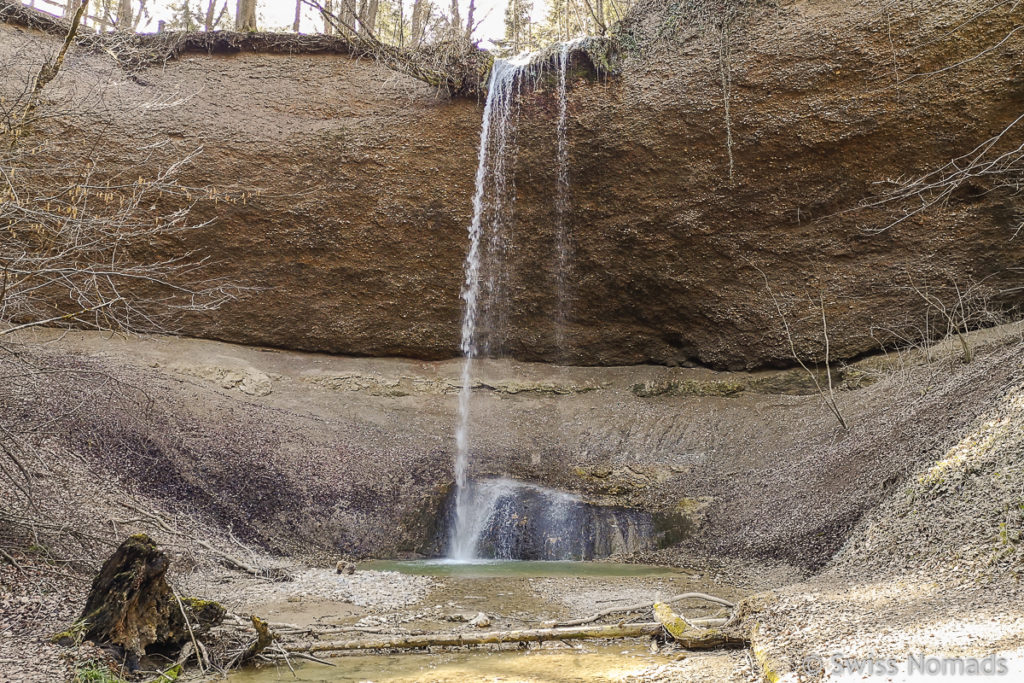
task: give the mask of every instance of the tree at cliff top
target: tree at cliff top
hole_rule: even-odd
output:
[[[634,5],[634,0],[552,0],[547,3],[548,11],[541,21],[533,21],[534,3],[529,0],[509,0],[505,12],[505,37],[497,43],[500,50],[509,54],[516,54],[523,51],[534,51],[556,43],[587,36],[603,35],[615,32],[615,26]]]
[[[257,31],[256,8],[256,0],[237,0],[236,6],[235,29],[239,31]]]
[[[532,50],[534,45],[531,17],[531,12],[534,4],[529,0],[509,0],[505,13],[505,38],[502,46],[515,54],[525,50]]]
[[[81,93],[64,76],[62,68],[88,4],[81,2],[64,40],[55,54],[41,54],[31,47],[16,53],[1,70],[8,75],[0,102],[0,229],[5,237],[0,243],[0,353],[13,353],[17,333],[36,327],[80,326],[125,332],[166,330],[180,312],[214,309],[238,292],[226,283],[204,279],[201,260],[191,255],[173,259],[143,258],[139,252],[199,227],[189,221],[190,210],[201,197],[232,202],[211,189],[185,187],[176,180],[179,172],[202,150],[194,150],[169,166],[153,171],[142,158],[133,169],[114,165],[94,146],[68,143],[69,131],[103,115],[81,103]],[[13,415],[0,413],[0,475],[27,494],[28,472],[23,462],[24,438],[35,433],[54,415],[16,421]],[[15,377],[0,378],[2,383],[19,382],[47,368],[23,367]]]
[[[233,16],[229,10],[229,0],[208,0],[204,8],[202,0],[182,0],[179,2],[170,4],[171,15],[164,25],[165,30],[174,31],[195,31],[199,30],[210,31],[219,30],[233,25]]]

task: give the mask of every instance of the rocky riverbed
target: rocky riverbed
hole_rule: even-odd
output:
[[[199,574],[187,579],[185,586],[193,592],[218,595],[232,611],[257,613],[285,628],[354,629],[335,638],[358,638],[373,633],[472,632],[536,628],[547,621],[584,617],[606,609],[662,600],[681,593],[700,591],[739,601],[750,590],[717,583],[707,571],[634,565],[517,562],[461,567],[439,564],[398,564],[404,571],[359,570],[351,576],[324,570],[305,570],[296,574],[295,582],[269,583],[238,576],[226,585],[221,577],[210,583]],[[576,643],[550,643],[436,650],[427,654],[353,654],[330,658],[334,668],[303,662],[299,680],[334,681],[380,680],[395,681],[425,681],[496,680],[505,674],[522,681],[563,680],[628,680],[647,681],[696,680],[745,681],[756,680],[746,653],[689,655],[671,646],[653,647],[647,638]],[[275,681],[291,677],[286,667],[265,666],[233,675],[231,681]],[[697,599],[676,604],[683,613],[694,617],[720,614],[722,608]],[[616,617],[625,622],[652,620],[649,609]],[[433,565],[439,574],[430,576]]]

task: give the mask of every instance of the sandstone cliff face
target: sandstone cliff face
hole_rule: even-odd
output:
[[[892,14],[895,46],[889,46],[881,4],[857,8],[848,3],[796,2],[732,30],[730,115],[735,169],[730,180],[717,34],[681,29],[680,37],[626,60],[622,77],[607,84],[573,88],[570,129],[576,257],[573,338],[580,362],[619,362],[644,359],[665,363],[691,358],[718,367],[749,366],[788,359],[786,340],[766,279],[794,325],[801,349],[820,355],[823,351],[819,305],[824,300],[834,355],[846,358],[875,347],[877,336],[923,322],[921,289],[934,290],[983,280],[996,291],[1010,286],[1015,277],[1004,269],[1022,263],[1024,245],[1010,239],[1022,206],[1020,198],[968,188],[947,205],[879,234],[870,234],[894,220],[906,207],[882,211],[848,211],[879,192],[878,181],[923,173],[973,149],[1024,112],[1020,46],[940,76],[914,77],[964,60],[1004,37],[1021,16],[992,18],[928,45],[961,21],[974,3],[928,3],[915,14]],[[543,292],[532,286],[535,253],[546,253],[534,228],[552,223],[553,163],[552,102],[537,94],[524,107],[518,173],[520,234],[524,243],[513,272],[525,275],[517,293],[538,305],[519,309],[512,347],[517,356],[530,354],[529,330],[542,326]]]
[[[972,12],[974,3],[926,3],[888,16],[880,7],[808,0],[758,14],[736,25],[730,38],[731,114],[734,168],[730,181],[717,31],[674,26],[665,11],[651,16],[671,38],[652,43],[639,24],[616,79],[572,78],[569,131],[574,261],[569,280],[568,360],[577,364],[695,363],[734,368],[790,363],[790,350],[765,280],[788,312],[801,351],[821,356],[820,305],[827,311],[833,359],[864,353],[892,330],[913,335],[925,318],[921,289],[940,290],[982,281],[995,293],[1011,288],[1010,267],[1024,263],[1024,241],[1011,239],[1022,202],[1005,192],[968,187],[949,202],[881,234],[869,233],[893,220],[894,211],[850,211],[886,178],[923,173],[977,146],[1024,111],[1020,34],[984,57],[936,76],[917,76],[967,59],[1002,39],[1020,16],[998,11],[942,38]],[[174,244],[150,245],[163,258],[193,251],[215,261],[208,270],[256,291],[214,313],[182,320],[181,333],[245,343],[350,354],[442,358],[457,356],[461,288],[482,102],[440,99],[430,88],[372,64],[331,55],[249,55],[188,54],[129,80],[104,57],[77,54],[57,87],[87,89],[115,109],[79,131],[86,140],[101,130],[101,149],[114,163],[138,161],[147,145],[170,137],[150,163],[163,163],[201,145],[205,150],[184,178],[189,185],[258,191],[243,203],[200,202],[195,217],[211,223]],[[517,134],[515,219],[508,235],[510,291],[505,351],[523,360],[558,360],[554,329],[555,94],[544,85],[523,98]],[[54,39],[2,26],[3,49]]]

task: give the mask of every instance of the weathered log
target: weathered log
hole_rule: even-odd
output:
[[[548,628],[472,633],[442,633],[426,635],[410,635],[382,638],[327,642],[309,642],[283,646],[286,652],[325,652],[378,649],[410,649],[434,646],[449,647],[492,644],[538,642],[556,640],[604,639],[656,636],[664,631],[662,625],[654,622],[566,628]]]
[[[221,622],[225,613],[224,607],[214,602],[176,597],[165,579],[170,560],[147,535],[140,534],[127,538],[104,564],[94,580],[82,615],[70,629],[53,637],[55,642],[71,645],[86,639],[102,644],[113,644],[123,649],[131,665],[145,653],[147,646],[178,647]]]
[[[654,616],[657,621],[677,643],[688,649],[703,650],[711,649],[744,647],[749,644],[747,639],[724,630],[709,628],[699,628],[674,612],[665,603],[654,603],[653,608]]]

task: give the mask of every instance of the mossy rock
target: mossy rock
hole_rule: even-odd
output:
[[[60,645],[67,647],[72,647],[80,645],[84,641],[88,626],[84,620],[78,620],[71,625],[68,629],[55,634],[51,638],[51,642]]]

